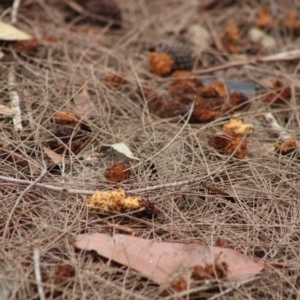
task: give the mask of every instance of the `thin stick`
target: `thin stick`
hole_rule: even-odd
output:
[[[3,240],[4,240],[8,231],[8,226],[9,228],[10,221],[17,207],[25,194],[42,179],[45,175],[47,171],[46,165],[40,175],[35,181],[26,181],[26,185],[27,183],[28,185],[21,193],[17,199],[8,217],[8,219],[6,222],[5,227],[3,233]]]
[[[45,300],[44,290],[43,290],[41,274],[40,269],[40,253],[39,249],[35,247],[34,250],[34,268],[36,280],[37,287],[40,300]]]
[[[195,73],[193,74],[203,74],[210,73],[234,67],[241,66],[253,63],[255,62],[250,60],[243,61],[245,60],[241,61],[230,62],[219,66],[213,67],[208,68],[193,72]]]
[[[17,22],[17,15],[18,11],[21,1],[22,0],[14,0],[11,13],[11,23],[14,24]]]
[[[19,96],[16,90],[15,89],[15,69],[13,65],[12,65],[9,70],[8,77],[8,83],[9,93],[11,100],[11,108],[14,112],[13,122],[15,130],[18,131],[22,131],[23,129],[21,116],[20,101]]]
[[[203,74],[210,73],[225,69],[234,67],[247,65],[252,64],[256,64],[264,62],[268,62],[285,61],[295,60],[300,58],[300,50],[294,50],[290,51],[282,52],[266,56],[264,56],[256,59],[252,59],[237,61],[230,62],[222,65],[205,69],[193,72],[196,74]]]

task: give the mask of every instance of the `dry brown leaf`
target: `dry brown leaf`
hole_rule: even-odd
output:
[[[43,149],[47,156],[56,164],[60,163],[62,160],[62,155],[57,153],[49,148],[50,147],[43,146]]]
[[[54,118],[56,124],[59,125],[76,125],[80,120],[81,119],[79,115],[74,113],[70,111],[59,111],[55,113]]]
[[[252,260],[241,253],[232,249],[216,247],[193,243],[189,244],[183,243],[170,243],[151,240],[125,235],[118,234],[111,236],[101,233],[94,233],[92,234],[81,234],[68,241],[75,246],[83,250],[93,250],[102,256],[129,267],[139,272],[144,276],[163,286],[167,287],[177,278],[181,278],[187,280],[190,275],[191,270],[197,266],[204,268],[210,265],[215,265],[216,261],[227,268],[226,273],[226,278],[230,281],[237,281],[246,280],[252,278],[269,266],[265,264],[253,262]]]

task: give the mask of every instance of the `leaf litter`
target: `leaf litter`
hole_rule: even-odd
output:
[[[244,6],[237,1],[203,1],[195,5],[184,1],[112,1],[51,1],[44,2],[26,1],[12,7],[8,0],[0,2],[3,24],[15,24],[1,41],[0,119],[1,125],[1,205],[0,235],[3,240],[1,267],[5,289],[4,294],[22,299],[73,299],[80,298],[126,299],[173,298],[177,297],[203,299],[251,297],[257,299],[297,298],[299,291],[298,248],[299,214],[299,169],[298,66],[299,4],[294,1],[270,1],[262,6],[259,1],[246,1]],[[83,249],[92,248],[100,253],[87,255],[66,245],[62,234],[80,233],[72,241]],[[136,263],[138,258],[148,267],[150,252],[156,264],[146,269]],[[274,272],[272,262],[289,267]],[[181,259],[169,262],[175,248]],[[265,78],[272,80],[272,86],[263,86]],[[134,234],[136,239],[128,235],[118,235],[119,231]],[[16,108],[13,116],[7,107]],[[108,247],[99,250],[99,242]],[[259,274],[260,280],[253,280]]]

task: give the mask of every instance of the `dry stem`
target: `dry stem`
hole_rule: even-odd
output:
[[[9,68],[8,81],[9,92],[11,100],[11,108],[14,112],[13,123],[14,123],[14,127],[16,131],[21,131],[23,130],[21,114],[20,103],[19,95],[15,89],[15,80],[16,82],[15,75],[15,69],[13,65]]]
[[[292,51],[287,51],[278,53],[271,55],[258,58],[254,59],[250,59],[230,62],[222,65],[205,69],[199,70],[200,71],[195,71],[195,74],[205,74],[214,72],[230,68],[254,64],[258,64],[264,62],[270,62],[285,61],[296,60],[300,58],[300,50],[294,50]]]
[[[34,268],[36,280],[37,288],[38,288],[38,292],[40,299],[41,300],[45,300],[44,289],[43,291],[42,280],[40,268],[40,251],[39,249],[35,247],[34,250]]]

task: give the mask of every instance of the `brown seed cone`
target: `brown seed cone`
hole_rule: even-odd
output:
[[[174,61],[170,55],[166,53],[161,53],[153,52],[149,54],[149,72],[161,76],[167,76],[172,72],[174,64]]]
[[[131,174],[130,166],[123,163],[117,163],[112,165],[111,165],[106,169],[105,174],[107,181],[118,183],[122,182],[130,178]]]
[[[155,52],[162,53],[166,53],[170,55],[173,60],[174,60],[173,71],[180,70],[191,70],[193,67],[194,63],[194,59],[191,50],[187,46],[180,44],[161,44],[155,48]]]
[[[153,114],[162,118],[170,118],[178,116],[183,114],[186,113],[186,105],[183,103],[179,101],[170,99],[166,99],[162,97],[158,97],[149,101],[148,104],[149,111]]]

